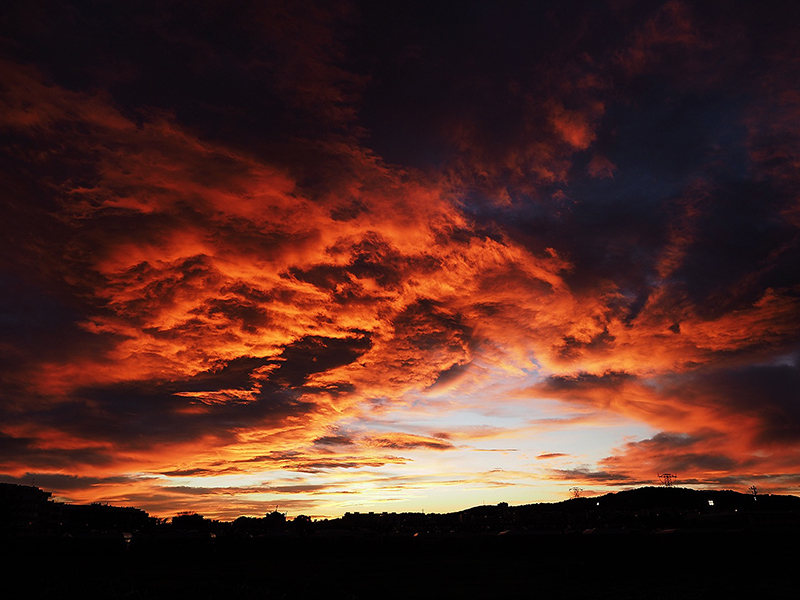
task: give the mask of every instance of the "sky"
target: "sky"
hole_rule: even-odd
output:
[[[221,520],[273,511],[332,518],[349,511],[443,512],[505,501],[514,504],[564,500],[578,486],[586,496],[655,484],[668,471],[684,486],[796,494],[800,484],[800,3],[735,1],[382,2],[204,1],[83,2],[10,0],[0,13],[0,481],[40,486],[62,501],[137,506],[160,518],[191,510]]]

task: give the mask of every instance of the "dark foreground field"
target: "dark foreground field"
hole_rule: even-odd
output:
[[[116,540],[80,539],[4,540],[11,557],[3,563],[5,597],[54,599],[71,598],[243,598],[280,599],[317,598],[326,600],[388,598],[612,598],[685,599],[734,598],[796,598],[797,541],[794,534],[743,532],[589,535],[585,534],[469,537],[365,538],[143,539],[126,544]]]

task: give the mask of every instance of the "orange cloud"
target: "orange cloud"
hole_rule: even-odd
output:
[[[424,474],[477,449],[481,440],[530,438],[563,428],[605,424],[621,416],[659,431],[648,439],[618,441],[610,456],[593,465],[574,464],[581,452],[519,451],[565,468],[549,472],[553,478],[627,484],[650,481],[653,471],[670,468],[704,484],[764,473],[786,478],[796,464],[797,413],[785,398],[797,390],[798,288],[794,266],[798,220],[796,130],[798,99],[791,87],[791,53],[766,56],[774,67],[746,85],[735,103],[724,86],[742,55],[727,53],[741,33],[709,38],[724,25],[681,2],[670,2],[628,23],[616,12],[605,21],[626,31],[612,40],[576,27],[565,46],[539,48],[544,60],[503,56],[503,77],[474,64],[445,90],[441,62],[422,60],[424,87],[411,76],[397,85],[425,97],[406,126],[430,143],[431,161],[404,160],[401,137],[386,141],[364,123],[393,104],[397,90],[370,76],[345,32],[362,18],[354,10],[260,6],[240,31],[264,44],[245,57],[196,39],[194,47],[244,89],[268,89],[270,97],[240,104],[203,99],[173,108],[145,85],[141,97],[107,74],[96,88],[80,84],[92,68],[66,75],[3,58],[0,127],[10,140],[3,148],[4,215],[3,328],[2,472],[17,480],[38,473],[73,500],[148,501],[153,510],[200,509],[226,515],[291,493],[298,509],[324,506],[311,496],[352,492],[345,482],[393,486],[393,492],[459,482]],[[481,468],[461,475],[468,486],[523,485],[522,471]],[[502,425],[491,418],[552,398],[563,412],[549,420],[521,411]],[[375,58],[401,72],[433,49],[422,46]],[[412,466],[422,473],[393,483],[372,471]],[[183,37],[155,17],[165,49]],[[467,425],[452,416],[472,411]]]

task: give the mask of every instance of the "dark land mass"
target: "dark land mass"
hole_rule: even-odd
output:
[[[714,598],[795,597],[800,525],[800,497],[771,495],[752,496],[729,491],[699,491],[682,488],[646,488],[549,504],[480,506],[450,514],[392,513],[350,513],[339,519],[313,521],[299,517],[287,522],[280,513],[222,523],[195,515],[181,515],[169,523],[150,518],[143,510],[97,505],[68,508],[62,504],[59,519],[47,518],[27,528],[11,527],[7,486],[3,485],[3,545],[5,549],[3,584],[9,598],[315,598],[334,599],[399,598]]]

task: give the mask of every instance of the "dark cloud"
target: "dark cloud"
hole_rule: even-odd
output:
[[[218,368],[203,372],[185,380],[163,381],[136,381],[76,390],[74,400],[29,413],[26,418],[35,418],[38,423],[59,428],[84,438],[107,440],[122,448],[144,448],[158,440],[164,443],[188,442],[210,435],[229,442],[235,440],[236,428],[278,424],[289,417],[301,417],[314,411],[314,404],[309,400],[301,400],[300,393],[289,388],[301,386],[311,374],[323,372],[350,363],[370,346],[367,338],[341,339],[310,337],[288,346],[277,359],[241,357],[228,361]],[[33,448],[30,440],[15,441],[19,459],[23,454],[27,460],[50,460],[49,465],[110,460],[102,449],[43,452]],[[318,393],[337,394],[343,391],[334,386],[302,387],[303,394]],[[254,373],[263,366],[279,364],[267,380],[254,380]]]
[[[371,347],[371,342],[368,336],[349,338],[327,338],[320,336],[308,336],[284,347],[279,357],[279,366],[271,375],[271,380],[282,382],[294,387],[300,386],[313,374],[323,372],[352,363]]]
[[[463,150],[462,141],[465,134],[471,137],[469,150],[487,156],[507,157],[509,146],[516,147],[530,134],[545,133],[546,115],[539,116],[540,122],[530,125],[525,121],[537,119],[527,110],[533,93],[540,97],[554,83],[549,66],[559,63],[559,53],[568,47],[578,54],[599,41],[592,33],[615,29],[613,19],[589,3],[582,3],[576,11],[540,11],[537,7],[520,4],[491,5],[480,2],[461,3],[456,11],[445,5],[433,8],[422,3],[402,4],[391,2],[379,5],[360,2],[359,9],[364,25],[353,39],[353,54],[361,68],[368,68],[373,76],[364,94],[361,117],[371,135],[370,145],[390,161],[426,168],[441,165]]]
[[[259,425],[276,425],[289,417],[311,414],[314,404],[299,398],[299,394],[273,382],[266,382],[254,389],[252,375],[254,370],[272,361],[260,358],[242,357],[228,362],[219,369],[201,373],[189,379],[174,381],[136,381],[76,390],[72,400],[36,410],[30,410],[24,415],[6,413],[7,423],[28,423],[30,419],[41,426],[54,427],[86,440],[103,440],[113,443],[115,448],[145,449],[156,443],[167,444],[184,443],[211,436],[223,444],[235,441],[237,428]],[[101,445],[80,450],[56,448],[40,450],[33,439],[6,437],[2,444],[9,446],[6,459],[54,468],[71,464],[100,464],[113,462],[115,453]],[[301,383],[309,373],[324,370],[324,365],[306,368],[303,364]],[[251,395],[243,398],[232,394],[252,391]],[[216,392],[223,396],[211,396]]]
[[[548,377],[536,388],[544,393],[565,394],[575,393],[576,397],[580,397],[581,392],[599,389],[612,390],[637,379],[634,375],[622,372],[612,372],[599,375],[588,373],[580,373],[568,376],[554,375]]]
[[[384,435],[372,437],[368,442],[372,444],[384,448],[403,450],[422,448],[436,450],[447,450],[455,448],[453,444],[445,439],[431,438],[417,435],[398,433],[392,433]]]
[[[382,455],[360,456],[354,453],[343,454],[321,453],[307,453],[293,450],[289,451],[273,451],[237,462],[249,465],[261,465],[303,473],[324,473],[338,469],[356,469],[366,467],[381,467],[391,464],[402,464],[406,462],[404,458],[388,455]],[[347,444],[343,449],[352,450],[351,445]]]
[[[314,444],[326,446],[339,446],[343,445],[345,446],[354,444],[354,440],[348,436],[344,435],[326,435],[315,439]]]
[[[632,484],[641,483],[630,479],[630,477],[622,473],[602,470],[594,470],[586,468],[577,468],[573,469],[556,469],[551,472],[561,479],[569,480],[586,481],[610,484],[624,484],[628,485]]]
[[[731,470],[738,465],[736,460],[721,453],[700,452],[696,450],[702,443],[720,437],[718,434],[693,435],[662,432],[652,438],[638,442],[627,444],[628,451],[645,456],[651,457],[651,462],[659,463],[659,471],[685,472],[723,472]]]
[[[289,470],[306,473],[318,473],[325,472],[336,469],[357,469],[365,467],[384,467],[388,462],[384,460],[324,460],[318,459],[316,460],[307,460],[284,466],[283,468]],[[394,460],[390,462],[398,462]]]
[[[543,453],[536,456],[537,460],[546,460],[556,458],[560,458],[568,456],[570,454],[554,452],[550,452],[548,453]]]
[[[349,280],[347,269],[343,267],[327,265],[319,265],[303,270],[295,268],[290,271],[290,274],[299,280],[309,283],[323,289],[332,290],[338,286],[345,283]]]
[[[462,365],[456,364],[442,371],[441,371],[437,377],[435,382],[431,385],[429,389],[434,389],[445,386],[456,381],[460,378],[467,372],[469,365],[467,364]]]
[[[249,389],[252,385],[254,372],[264,366],[276,363],[273,359],[245,356],[241,356],[228,361],[219,368],[199,373],[190,379],[182,382],[175,382],[170,385],[178,391],[184,392],[197,391],[212,391],[232,389]]]
[[[135,115],[141,107],[172,111],[189,126],[202,128],[208,135],[231,137],[256,145],[256,140],[273,140],[301,128],[305,134],[319,133],[352,118],[351,102],[357,97],[360,79],[335,66],[340,52],[336,22],[347,23],[347,11],[341,3],[340,8],[286,3],[245,3],[232,10],[210,1],[190,9],[182,3],[156,0],[126,7],[113,7],[90,4],[78,6],[63,2],[7,7],[3,21],[19,43],[12,49],[18,61],[46,64],[56,83],[71,88],[97,88],[109,90],[125,110]],[[67,57],[61,49],[72,49]]]
[[[461,350],[463,346],[469,344],[471,337],[471,328],[459,314],[452,313],[435,301],[426,299],[422,299],[407,308],[396,317],[393,323],[396,337],[404,343],[420,349],[436,347],[451,347],[455,350]]]
[[[692,434],[668,432],[660,432],[651,438],[635,442],[629,442],[619,449],[619,453],[605,458],[600,463],[603,472],[611,478],[616,477],[621,481],[627,479],[632,483],[657,483],[659,474],[668,473],[676,474],[680,482],[685,485],[718,485],[738,479],[741,483],[759,469],[760,458],[742,453],[739,441],[730,439],[726,434],[706,427]],[[582,475],[592,479],[594,471],[590,470]],[[582,476],[578,469],[574,474],[577,480]],[[732,475],[738,472],[742,475]]]
[[[229,467],[227,468],[218,469],[202,468],[178,469],[160,472],[161,475],[172,477],[185,477],[208,476],[216,476],[222,474],[234,472],[239,472],[235,467]]]
[[[89,443],[81,448],[62,448],[51,443],[42,444],[38,438],[30,437],[17,437],[0,432],[0,466],[9,471],[16,471],[19,465],[23,465],[30,468],[54,470],[72,468],[76,465],[87,465],[95,467],[102,467],[114,463],[114,456],[103,444]],[[11,419],[6,419],[6,423],[12,423]]]
[[[52,473],[35,473],[26,473],[22,476],[16,477],[5,475],[0,475],[0,481],[7,483],[14,483],[22,485],[35,485],[44,489],[59,492],[69,492],[95,486],[127,484],[150,479],[146,477],[113,476],[107,477],[91,477]]]
[[[79,326],[84,317],[79,300],[63,296],[60,290],[44,287],[35,281],[35,277],[8,273],[0,275],[0,286],[5,291],[0,297],[0,344],[4,357],[0,370],[0,380],[3,384],[3,394],[9,402],[30,392],[20,388],[34,363],[47,360],[60,361],[101,354],[110,350],[116,341],[114,336],[96,336]]]
[[[800,437],[800,361],[797,352],[785,356],[772,364],[748,365],[730,368],[706,369],[684,377],[665,377],[663,381],[669,385],[669,393],[685,397],[690,401],[714,402],[723,410],[730,411],[731,415],[741,414],[757,420],[760,428],[754,432],[759,443],[769,447],[795,443]]]

